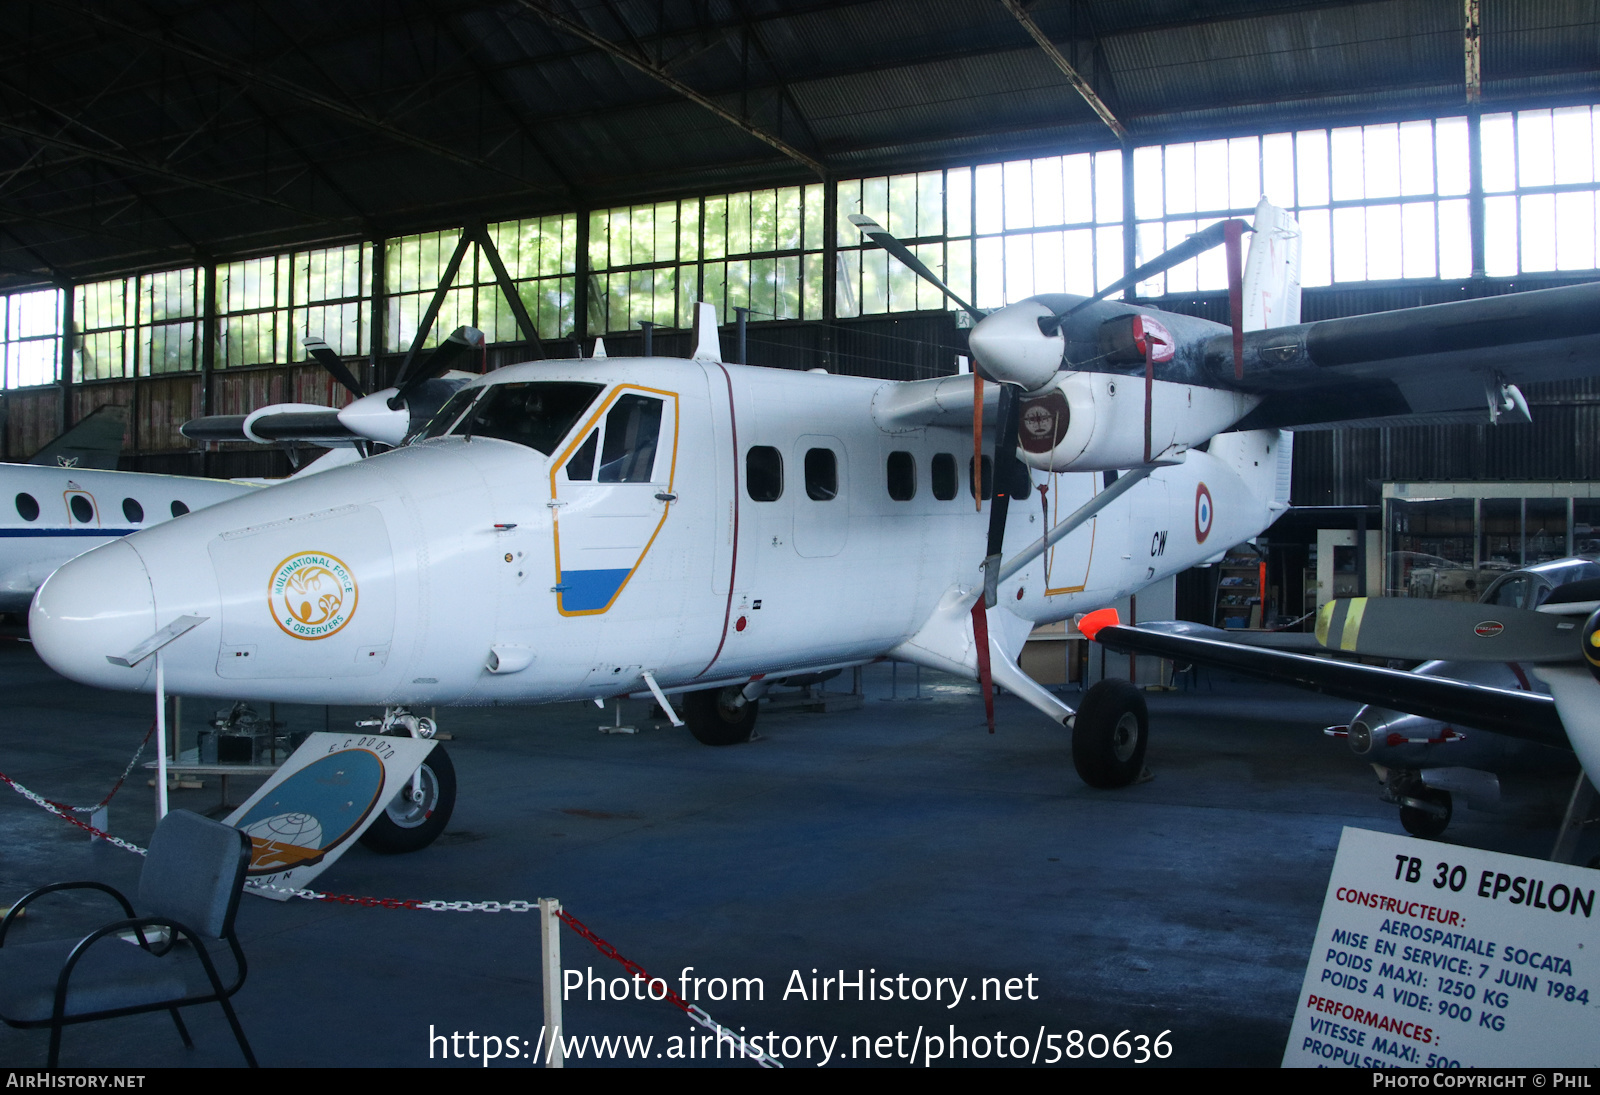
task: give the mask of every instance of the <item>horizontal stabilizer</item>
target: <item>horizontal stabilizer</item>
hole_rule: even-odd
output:
[[[1364,656],[1422,661],[1429,660],[1543,663],[1576,661],[1581,655],[1582,618],[1499,606],[1431,599],[1386,597],[1337,599],[1329,602],[1317,613],[1316,638],[1329,649]]]

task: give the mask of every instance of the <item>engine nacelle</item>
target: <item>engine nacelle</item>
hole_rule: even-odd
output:
[[[1259,396],[1167,381],[1151,381],[1147,400],[1145,378],[1109,373],[1063,372],[1042,391],[1030,393],[1022,403],[1019,437],[1023,460],[1033,468],[1058,472],[1126,469],[1146,463],[1173,459],[1181,451],[1205,441],[1231,426],[1261,402]]]

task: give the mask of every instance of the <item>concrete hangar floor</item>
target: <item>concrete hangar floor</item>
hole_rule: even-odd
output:
[[[422,853],[384,857],[357,846],[313,884],[324,891],[381,897],[503,901],[551,896],[629,958],[678,987],[689,966],[689,996],[721,1023],[758,1035],[794,1068],[830,1066],[919,1063],[941,1038],[939,1064],[1014,1064],[1044,1036],[1039,1064],[1097,1034],[1166,1037],[1172,1066],[1274,1066],[1280,1061],[1336,846],[1344,825],[1400,833],[1395,809],[1379,802],[1371,772],[1319,728],[1348,718],[1353,706],[1215,674],[1196,691],[1152,695],[1151,781],[1115,792],[1090,790],[1073,773],[1066,734],[1009,696],[998,700],[999,733],[987,735],[975,686],[924,672],[921,701],[890,701],[890,666],[866,669],[864,707],[845,713],[762,712],[757,742],[711,749],[668,727],[625,736],[596,733],[603,716],[591,705],[439,711],[459,780],[459,800],[446,834]],[[538,914],[395,910],[245,897],[238,930],[252,970],[235,1006],[264,1066],[480,1066],[484,1036],[537,1040],[541,1024]],[[23,643],[0,643],[0,771],[52,799],[88,805],[106,793],[151,721],[148,698],[93,691],[56,678]],[[132,892],[140,862],[0,787],[0,905],[45,882],[93,877]],[[66,1029],[61,1060],[70,1067],[238,1066],[243,1061],[218,1008],[203,1004],[184,1013],[198,1048],[186,1052],[166,1015],[135,1016]],[[1548,854],[1571,776],[1511,782],[1500,814],[1458,811],[1446,840],[1539,857]],[[667,1003],[588,999],[580,988],[564,1004],[567,1036],[653,1036],[645,1059],[607,1058],[604,1064],[671,1064],[693,1044],[698,1065],[703,1032]],[[154,790],[137,777],[111,803],[111,832],[143,844],[154,825]],[[29,910],[17,938],[54,938],[88,924],[89,900],[63,899]],[[0,1029],[0,1064],[42,1066],[48,1032]],[[625,971],[570,931],[562,932],[563,965],[612,981]],[[206,812],[219,802],[216,784],[174,794],[174,805]],[[321,730],[323,708],[278,708],[279,717]],[[726,999],[732,978],[760,979],[762,999]],[[859,999],[934,991],[939,1000]],[[335,730],[366,712],[333,710]],[[215,705],[190,700],[186,721]],[[959,1004],[942,978],[966,984]]]

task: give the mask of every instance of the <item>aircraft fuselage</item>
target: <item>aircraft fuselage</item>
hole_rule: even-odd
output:
[[[458,394],[457,416],[481,388],[489,391],[454,425],[436,418],[431,436],[394,451],[219,505],[95,550],[53,576],[36,598],[31,620],[36,646],[51,666],[79,680],[117,689],[153,689],[153,659],[128,669],[107,663],[183,614],[207,619],[163,651],[167,689],[185,694],[335,703],[486,704],[601,697],[641,691],[644,673],[675,692],[893,656],[975,673],[970,621],[950,606],[979,589],[989,504],[973,501],[971,420],[938,421],[889,433],[873,420],[873,400],[896,382],[655,357],[538,363],[504,368]],[[1287,492],[1287,446],[1274,431],[1227,435],[1139,484],[1002,585],[989,630],[1013,656],[1035,624],[1093,608],[1211,557],[1266,527]],[[1033,490],[1009,507],[1007,557],[1104,489],[1102,474],[1032,472]]]

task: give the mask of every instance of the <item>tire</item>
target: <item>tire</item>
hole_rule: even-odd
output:
[[[401,790],[360,838],[362,844],[379,854],[397,854],[417,851],[430,845],[443,831],[451,816],[456,798],[456,777],[452,763],[443,746],[436,744],[421,767],[424,801],[420,804],[412,803],[408,796],[411,780],[407,780]]]
[[[1411,835],[1424,838],[1433,838],[1442,835],[1448,826],[1453,812],[1452,798],[1448,792],[1419,787],[1402,797],[1426,803],[1430,803],[1443,808],[1443,815],[1437,815],[1429,810],[1402,804],[1399,811],[1401,826]]]
[[[1124,787],[1134,782],[1142,772],[1148,736],[1148,710],[1143,694],[1128,681],[1104,680],[1090,688],[1074,719],[1072,734],[1073,761],[1080,778],[1091,787],[1109,789]]]
[[[747,701],[736,708],[731,701],[741,693],[741,688],[731,687],[687,693],[684,698],[683,709],[684,719],[694,737],[703,744],[714,746],[725,746],[746,743],[753,739],[758,707],[757,701]]]

